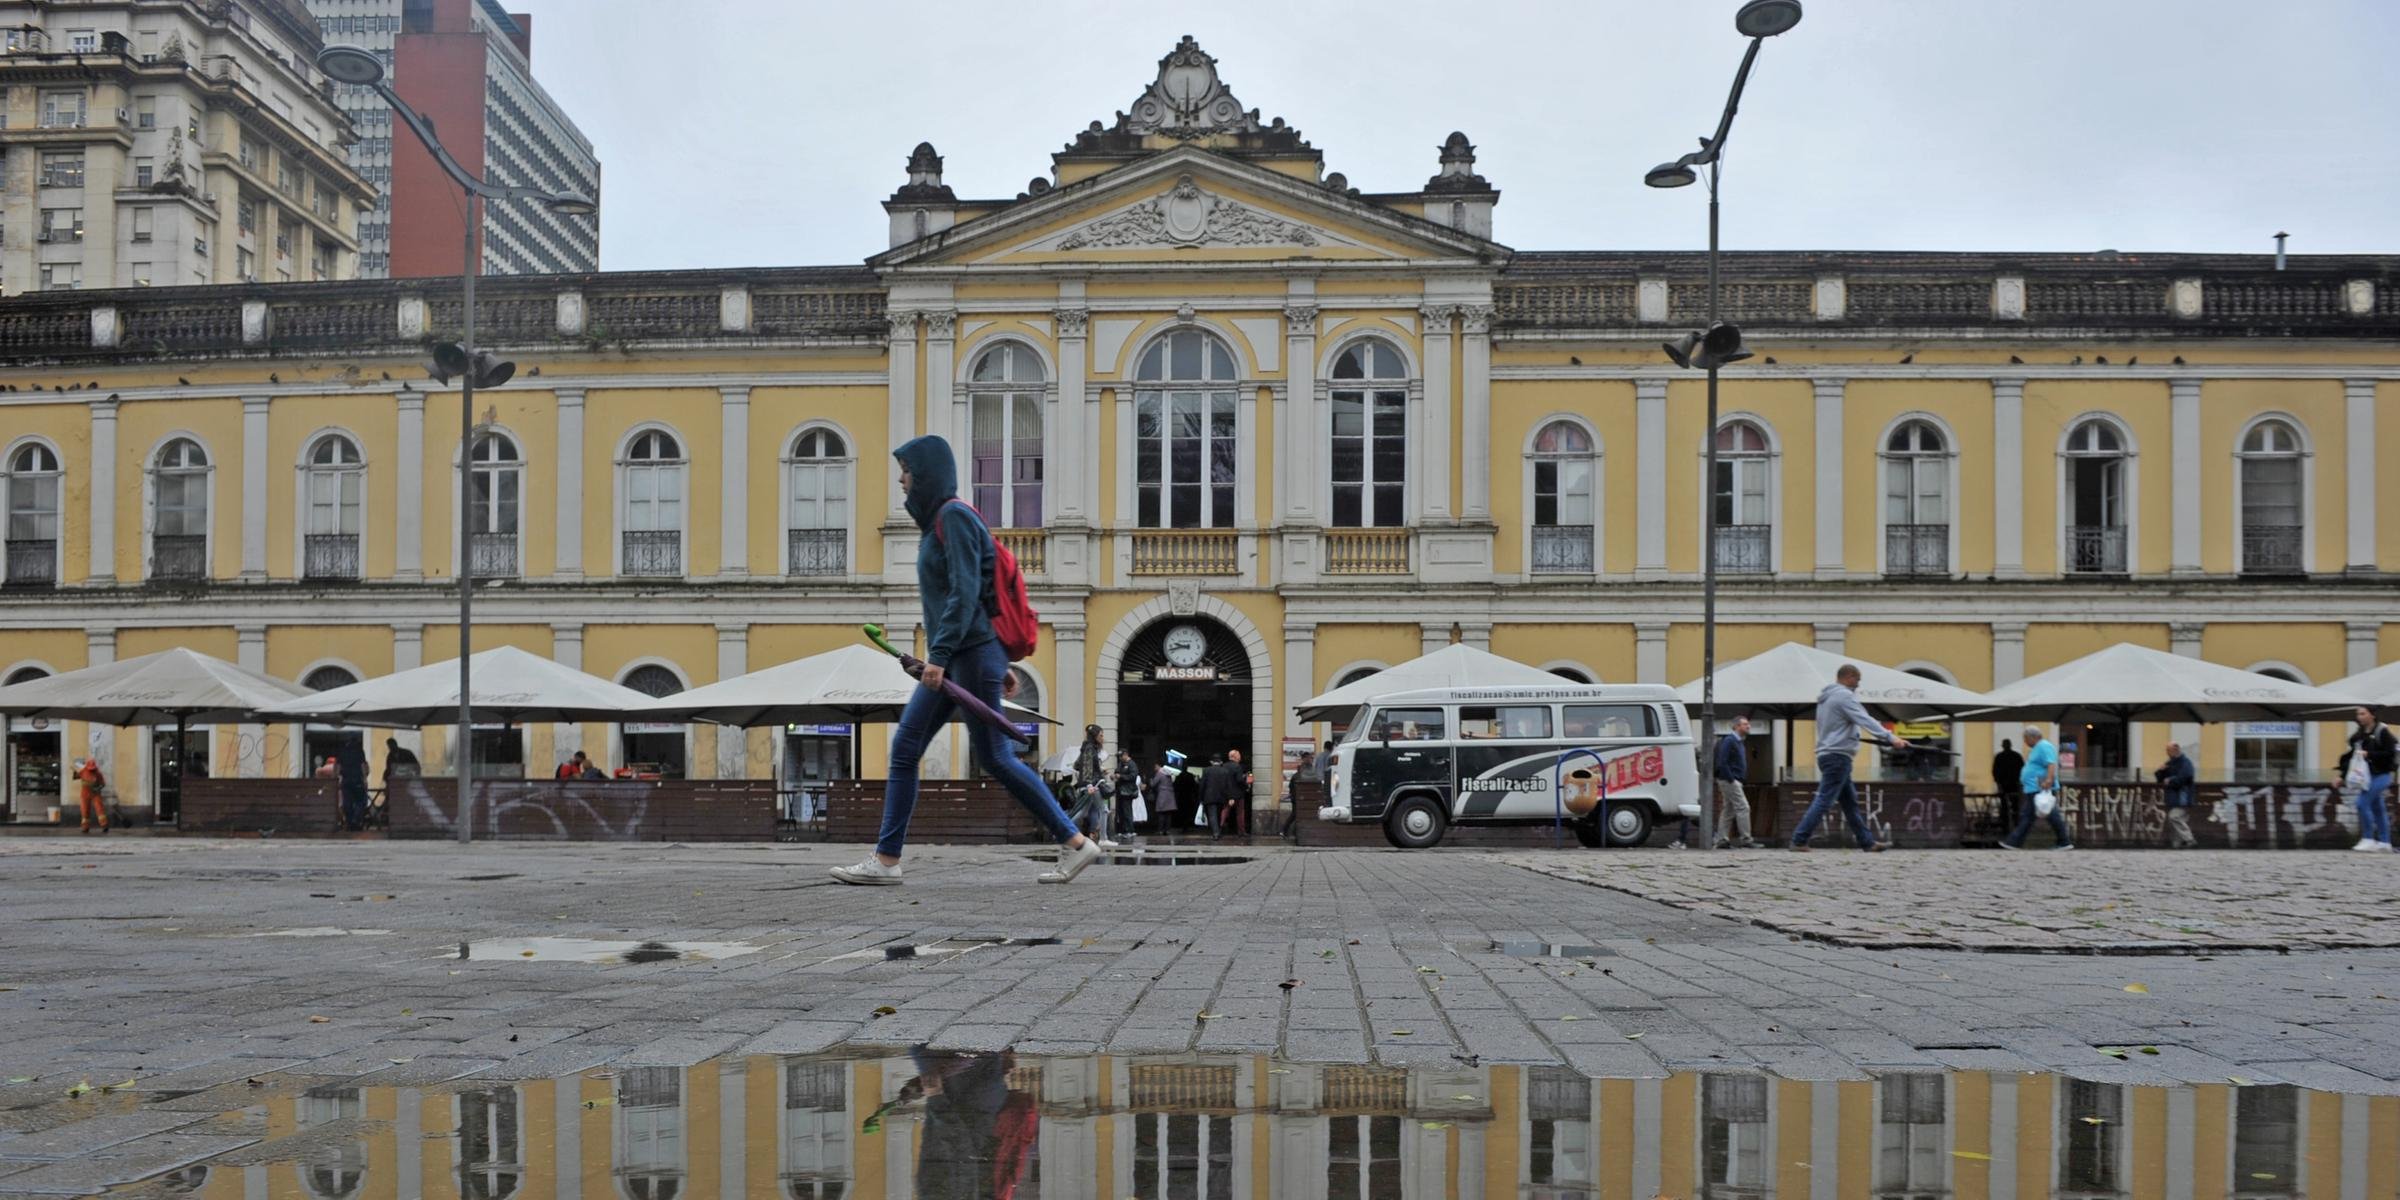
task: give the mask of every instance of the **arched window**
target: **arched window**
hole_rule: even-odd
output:
[[[1722,425],[1715,434],[1717,461],[1711,496],[1716,520],[1716,569],[1722,573],[1772,573],[1773,528],[1770,502],[1773,452],[1762,428],[1748,420],[1735,420]]]
[[[484,578],[517,576],[521,570],[518,540],[524,467],[514,440],[501,432],[486,432],[475,441],[467,482],[469,527],[469,550],[474,575]]]
[[[463,1091],[458,1097],[459,1130],[460,1194],[464,1200],[507,1200],[519,1190],[525,1172],[519,1092],[512,1086]]]
[[[2243,574],[2297,574],[2304,570],[2304,461],[2302,444],[2295,428],[2282,420],[2268,419],[2251,426],[2237,454],[2239,496],[2241,568]]]
[[[1038,528],[1043,524],[1044,444],[1044,366],[1029,347],[1015,342],[1002,342],[980,353],[969,375],[971,502],[992,526],[1007,528]]]
[[[208,541],[210,465],[205,451],[194,439],[178,437],[161,446],[153,466],[153,492],[156,504],[151,561],[151,578],[165,580],[199,580],[208,574]]]
[[[1883,448],[1884,472],[1885,571],[1894,575],[1944,575],[1949,573],[1951,457],[1940,428],[1924,420],[1909,420],[1893,429]]]
[[[369,1166],[365,1142],[359,1137],[348,1137],[335,1144],[329,1152],[313,1156],[300,1173],[305,1190],[318,1200],[345,1200],[359,1191]],[[355,1122],[364,1116],[361,1089],[346,1087],[324,1087],[310,1090],[298,1101],[296,1119],[303,1130],[330,1124]]]
[[[1135,467],[1138,525],[1147,528],[1226,528],[1234,524],[1234,494],[1238,473],[1233,358],[1222,342],[1208,333],[1184,328],[1154,340],[1137,364]]]
[[[614,1163],[619,1190],[629,1200],[679,1200],[688,1169],[687,1120],[683,1102],[683,1071],[680,1067],[627,1067],[617,1077]]]
[[[2122,436],[2111,422],[2096,419],[2084,421],[2070,433],[2064,449],[2066,477],[2066,571],[2081,574],[2123,574],[2129,569],[2126,518],[2126,454]]]
[[[1528,458],[1532,505],[1530,573],[1588,575],[1595,570],[1596,524],[1596,447],[1589,429],[1574,421],[1556,419],[1542,426],[1534,435]]]
[[[1381,672],[1384,668],[1369,666],[1355,668],[1344,673],[1335,681],[1334,688],[1346,687],[1371,677]]]
[[[303,778],[329,758],[338,756],[344,746],[354,744],[364,751],[364,735],[358,730],[305,724],[302,728],[300,773]],[[309,671],[301,680],[301,686],[311,692],[321,692],[349,686],[358,682],[357,676],[347,668],[337,665],[324,665]]]
[[[622,740],[620,762],[631,768],[637,777],[680,779],[688,775],[688,727],[682,724],[629,722],[620,726]],[[654,663],[637,666],[620,680],[622,686],[652,697],[670,696],[685,690],[685,683],[672,669]],[[738,736],[738,732],[724,735]]]
[[[838,576],[846,574],[852,487],[852,465],[846,444],[838,432],[818,426],[804,431],[795,439],[786,462],[788,502],[787,525],[787,574],[794,576]]]
[[[1548,668],[1549,673],[1573,684],[1588,685],[1596,682],[1588,673],[1578,668],[1563,666],[1555,666]]]
[[[313,579],[356,579],[361,577],[361,536],[364,474],[363,457],[357,445],[343,434],[326,434],[310,448],[303,471],[304,538],[303,545],[303,577]]]
[[[46,587],[55,585],[60,574],[62,473],[59,459],[48,445],[31,441],[17,449],[6,464],[5,566],[0,568],[0,581],[11,587]]]
[[[634,436],[620,465],[622,508],[620,534],[622,545],[622,574],[629,576],[674,576],[683,574],[682,543],[686,464],[677,437],[663,430],[650,429]]]
[[[1332,523],[1338,527],[1395,527],[1406,523],[1405,498],[1407,452],[1407,372],[1401,356],[1391,345],[1377,338],[1354,343],[1337,355],[1330,374]]]

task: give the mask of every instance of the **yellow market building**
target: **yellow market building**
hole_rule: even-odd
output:
[[[1723,659],[1798,640],[1983,690],[2123,640],[2320,684],[2400,656],[2400,524],[2389,464],[2400,460],[2400,257],[2130,254],[1732,253],[1724,305],[1759,355],[1726,371],[1717,480],[1704,480],[1702,382],[1667,365],[1657,344],[1702,320],[1704,263],[1696,253],[1518,252],[1493,239],[1498,193],[1455,133],[1422,186],[1389,193],[1357,189],[1293,128],[1244,107],[1189,38],[1113,124],[1092,123],[1013,199],[959,199],[924,144],[887,207],[891,245],[856,266],[495,278],[480,285],[478,339],[520,365],[512,384],[474,398],[480,433],[462,469],[457,392],[424,379],[425,344],[458,333],[459,300],[440,279],[85,291],[18,297],[0,312],[0,471],[7,503],[0,678],[16,679],[184,645],[318,687],[448,658],[456,651],[457,509],[468,497],[480,648],[507,643],[652,692],[695,686],[855,641],[867,620],[915,635],[914,529],[900,509],[890,449],[920,432],[951,438],[976,503],[1026,564],[1047,627],[1023,682],[1069,731],[1095,721],[1139,755],[1243,749],[1260,762],[1320,734],[1289,715],[1308,694],[1456,640],[1587,680],[1683,682],[1699,674],[1703,505],[1719,512]],[[571,726],[489,731],[482,753],[538,777],[573,749],[699,776],[818,777],[845,755],[824,731]],[[2335,725],[2069,731],[2086,765],[2152,764],[2171,735],[2190,743],[2205,775],[2331,772]],[[163,734],[12,725],[12,815],[46,820],[62,757],[98,753],[128,796],[148,795]],[[221,728],[198,735],[215,774],[291,775],[324,744],[325,731]],[[1982,785],[1994,730],[1956,730],[1969,784]],[[421,735],[429,771],[450,752],[440,729]]]

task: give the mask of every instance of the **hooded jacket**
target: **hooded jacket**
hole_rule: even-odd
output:
[[[910,482],[904,507],[925,536],[918,541],[917,572],[930,663],[947,670],[957,654],[996,639],[992,623],[992,537],[979,516],[969,505],[948,503],[957,496],[956,460],[948,442],[938,435],[926,435],[904,442],[892,455],[910,472]]]
[[[1868,712],[1853,690],[1837,682],[1826,686],[1820,693],[1816,715],[1817,735],[1815,753],[1820,756],[1828,754],[1854,755],[1859,747],[1861,735],[1887,746],[1893,743],[1892,737]]]

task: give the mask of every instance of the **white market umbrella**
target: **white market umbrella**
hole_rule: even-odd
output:
[[[1564,681],[1550,672],[1462,644],[1453,644],[1309,699],[1295,706],[1301,722],[1334,721],[1348,717],[1361,705],[1378,696],[1428,689],[1462,687],[1558,686]]]
[[[921,686],[891,656],[867,645],[850,645],[664,697],[643,697],[642,714],[656,720],[699,720],[744,727],[765,725],[894,722]],[[1003,702],[1003,714],[1024,722],[1057,723],[1045,715],[1011,702]]]
[[[474,720],[515,725],[542,722],[613,721],[646,710],[653,697],[516,648],[503,646],[472,655],[473,694],[471,715]],[[459,708],[458,665],[455,658],[258,708],[258,719],[394,727],[414,727],[455,723]]]
[[[2325,690],[2349,697],[2377,709],[2400,708],[2400,660],[2322,685]]]
[[[1975,715],[1980,720],[2026,719],[2073,723],[2179,721],[2202,723],[2287,719],[2355,705],[2358,700],[2339,690],[2301,685],[2266,675],[2131,644],[2120,643],[1990,692],[1995,708]]]
[[[1835,684],[1837,671],[1844,664],[1856,665],[1862,677],[1856,696],[1872,712],[1894,721],[1953,716],[1990,707],[1995,702],[1986,695],[1906,672],[1788,641],[1766,651],[1716,670],[1714,697],[1720,715],[1744,713],[1787,719],[1812,719],[1824,688]],[[1688,706],[1701,705],[1703,680],[1696,679],[1678,689],[1679,699]]]
[[[248,721],[255,709],[311,695],[305,688],[193,650],[177,648],[33,680],[0,689],[0,715],[82,720],[117,726],[157,726]]]

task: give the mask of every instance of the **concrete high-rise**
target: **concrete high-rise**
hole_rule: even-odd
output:
[[[491,182],[600,197],[600,167],[590,142],[533,77],[530,60],[532,16],[506,12],[495,0],[306,0],[328,42],[361,46],[382,56],[395,89],[442,134],[445,146],[468,171]],[[336,85],[336,99],[360,131],[350,161],[382,193],[374,209],[359,221],[361,276],[418,277],[457,274],[464,231],[456,188],[370,89]],[[597,271],[599,219],[561,216],[533,202],[501,201],[487,204],[482,233],[484,271],[493,275]]]

